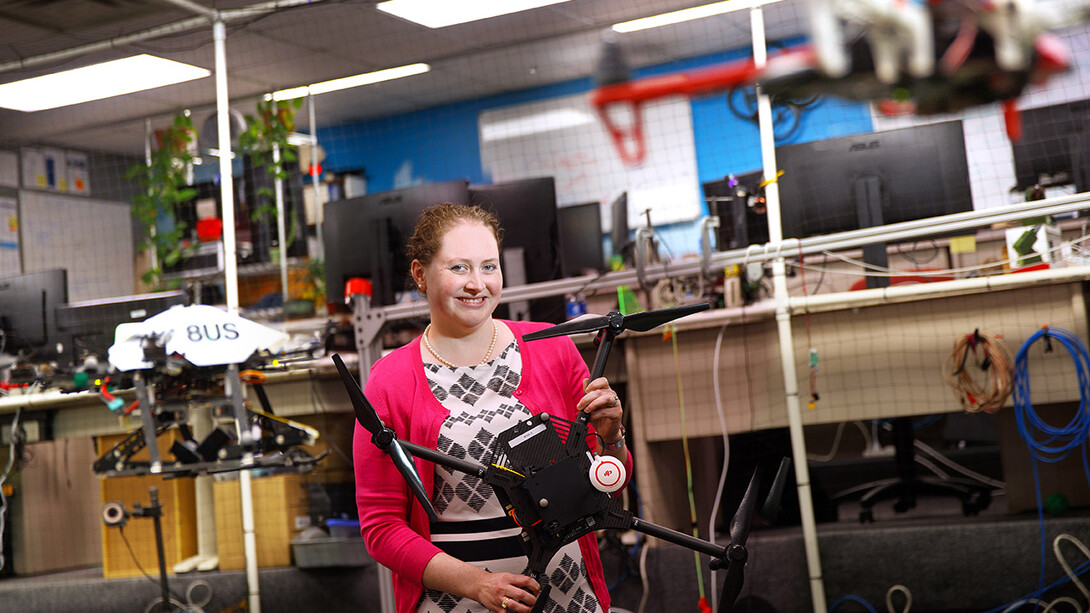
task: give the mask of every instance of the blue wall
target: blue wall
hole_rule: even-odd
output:
[[[318,138],[327,154],[324,166],[326,170],[336,172],[365,169],[369,192],[379,192],[421,183],[466,179],[475,184],[491,182],[481,167],[478,134],[478,115],[485,110],[591,92],[593,85],[591,79],[586,78],[543,87],[437,107],[425,110],[318,130]],[[698,177],[703,182],[761,169],[759,134],[756,123],[740,118],[730,111],[726,93],[692,99],[691,103]],[[798,127],[790,138],[778,144],[810,141],[873,130],[868,105],[829,98],[823,98],[804,110]],[[632,71],[635,78],[695,69],[750,57],[748,48]],[[698,249],[696,221],[658,228],[674,256]]]

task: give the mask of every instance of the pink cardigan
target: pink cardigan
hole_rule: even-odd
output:
[[[371,443],[369,433],[356,422],[354,437],[354,457],[357,501],[362,535],[369,553],[373,558],[393,571],[397,613],[413,613],[423,591],[422,574],[429,561],[440,551],[430,540],[430,530],[427,516],[390,460]],[[385,424],[393,429],[400,438],[432,448],[436,447],[440,426],[449,413],[432,394],[425,376],[418,338],[382,358],[372,366],[364,391]],[[589,374],[588,368],[570,338],[564,336],[524,343],[521,335],[550,326],[541,323],[503,321],[515,333],[522,359],[522,380],[514,396],[533,413],[549,412],[570,420],[575,420],[575,406],[583,394],[582,382]],[[596,596],[605,612],[610,610],[610,599],[594,533],[580,537],[578,542]],[[426,492],[433,491],[434,463],[415,459]],[[632,475],[632,459],[630,453],[624,463]]]

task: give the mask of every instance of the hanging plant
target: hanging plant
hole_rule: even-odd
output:
[[[155,257],[152,267],[141,276],[144,282],[161,289],[163,271],[176,264],[187,255],[191,246],[183,239],[186,233],[186,225],[177,218],[177,206],[193,199],[198,192],[187,183],[187,169],[192,162],[191,145],[196,141],[191,118],[186,113],[178,113],[168,128],[156,132],[158,146],[151,154],[149,162],[135,165],[129,169],[125,178],[137,181],[143,189],[133,199],[132,214],[145,232],[145,237],[137,246],[138,250],[152,249]]]
[[[246,115],[246,128],[239,136],[238,142],[240,153],[250,156],[254,168],[263,168],[270,178],[285,181],[290,177],[284,169],[284,164],[297,161],[297,147],[287,142],[294,129],[295,114],[302,104],[301,98],[283,101],[262,100],[257,103],[257,116]],[[277,213],[274,190],[266,184],[255,190],[256,203],[251,212],[251,221],[273,223],[276,219]],[[280,246],[282,256],[286,257],[287,249],[296,239],[296,223],[286,223],[287,232],[286,244]],[[273,148],[280,148],[280,162],[273,161]],[[293,219],[287,207],[285,211],[286,220]]]

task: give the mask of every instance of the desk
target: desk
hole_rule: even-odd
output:
[[[942,377],[941,368],[957,337],[977,331],[1003,337],[1014,354],[1042,324],[1065,328],[1087,339],[1087,315],[1083,276],[1000,290],[968,291],[937,297],[792,315],[791,319],[803,425],[961,411],[960,405]],[[710,311],[677,321],[677,356],[659,332],[625,335],[625,364],[629,387],[627,407],[631,414],[637,478],[647,520],[684,531],[690,525],[680,445],[683,429],[690,439],[722,436],[712,380],[715,343],[721,330],[723,337],[719,354],[720,402],[729,433],[787,427],[788,419],[776,324],[770,303],[759,303],[748,308]],[[1071,358],[1058,344],[1053,354],[1033,353],[1030,374],[1033,403],[1043,405],[1080,399]],[[810,396],[809,348],[818,350],[819,366],[814,387],[821,398],[812,410],[805,408]],[[708,457],[714,479],[699,481],[694,487],[714,492],[719,459]],[[679,379],[686,417],[683,427],[679,407]],[[707,525],[706,512],[700,528]]]

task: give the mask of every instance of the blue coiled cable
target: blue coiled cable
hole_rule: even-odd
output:
[[[1085,345],[1078,336],[1062,328],[1043,326],[1026,340],[1016,355],[1014,370],[1014,383],[1013,402],[1018,428],[1034,460],[1033,469],[1041,536],[1040,588],[1043,589],[1046,552],[1046,543],[1042,501],[1036,461],[1055,463],[1065,459],[1073,450],[1082,448],[1083,472],[1090,485],[1090,466],[1088,466],[1085,443],[1090,435],[1090,413],[1087,408],[1090,397],[1090,356]],[[1067,424],[1058,428],[1047,423],[1036,413],[1031,402],[1028,357],[1030,347],[1040,339],[1046,344],[1046,351],[1051,350],[1051,341],[1056,340],[1067,350],[1074,362],[1077,377],[1080,400],[1077,412]]]

